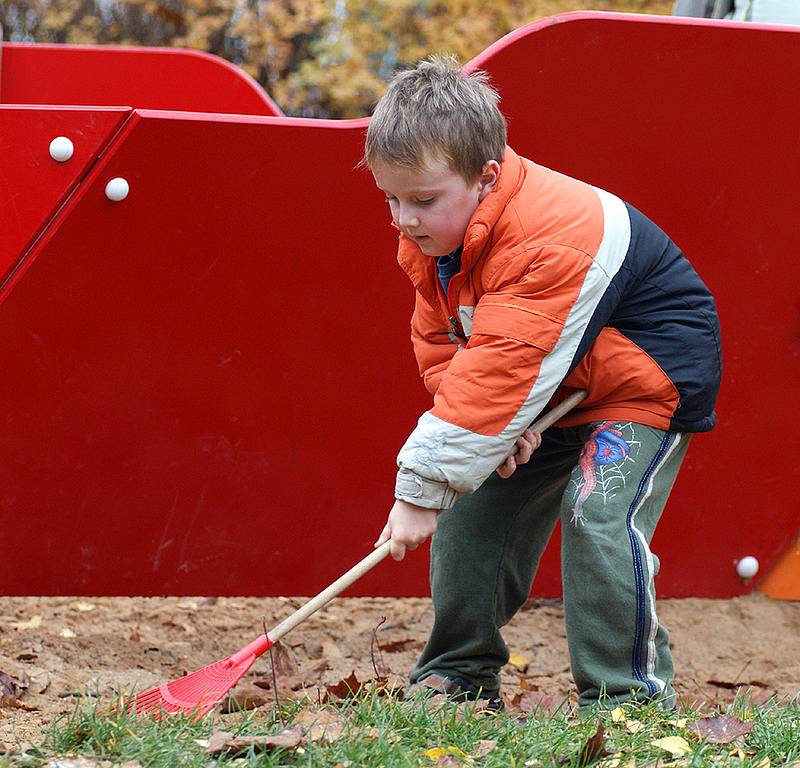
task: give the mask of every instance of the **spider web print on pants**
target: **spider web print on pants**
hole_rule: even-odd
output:
[[[575,525],[586,523],[582,508],[591,495],[599,495],[604,505],[626,486],[627,480],[636,461],[635,456],[641,443],[636,438],[634,425],[630,422],[621,422],[605,421],[598,424],[585,443],[579,459],[581,474],[580,482],[574,478],[570,481],[574,496],[573,512],[571,522]]]

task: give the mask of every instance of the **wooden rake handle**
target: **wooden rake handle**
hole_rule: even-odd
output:
[[[266,637],[274,644],[295,627],[328,603],[384,559],[390,552],[391,541],[386,541],[324,590],[272,629]],[[535,432],[542,432],[556,422],[585,398],[587,394],[584,390],[577,390],[531,425],[530,429]]]

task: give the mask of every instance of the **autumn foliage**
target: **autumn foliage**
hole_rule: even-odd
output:
[[[235,63],[257,80],[288,115],[348,118],[367,115],[394,71],[432,53],[448,51],[467,61],[507,33],[538,18],[562,12],[587,9],[669,14],[673,0],[3,0],[0,17],[6,40],[58,43],[87,43],[181,47],[207,51]]]

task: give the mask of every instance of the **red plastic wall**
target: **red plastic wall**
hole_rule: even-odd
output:
[[[129,109],[107,110],[101,113],[85,108],[46,108],[36,109],[7,107],[0,111],[0,156],[2,160],[2,180],[6,194],[0,207],[0,286],[19,258],[48,223],[53,214],[79,182],[125,117],[131,113]],[[65,134],[73,138],[74,154],[69,162],[54,162],[49,153],[50,142],[56,137]],[[18,152],[21,144],[30,151]]]
[[[412,291],[393,259],[394,241],[384,203],[365,171],[355,171],[366,123],[136,111],[67,202],[0,295],[0,349],[6,369],[0,380],[0,515],[9,541],[0,569],[4,592],[36,594],[307,594],[316,592],[369,550],[391,502],[394,455],[428,400],[417,378],[407,333]],[[753,553],[766,571],[797,531],[798,440],[789,389],[800,368],[798,264],[792,253],[800,232],[792,188],[800,170],[799,104],[781,96],[779,84],[800,82],[800,32],[633,17],[571,15],[523,29],[489,49],[477,62],[493,73],[510,120],[510,143],[523,154],[619,193],[660,223],[682,246],[717,297],[722,320],[725,372],[716,431],[696,438],[653,547],[663,562],[658,587],[662,595],[730,596],[748,590],[735,576],[734,560]],[[427,557],[414,552],[401,564],[385,563],[357,584],[356,594],[426,594]],[[550,549],[536,586],[538,594],[558,594],[557,548]],[[103,185],[117,174],[129,179],[131,195],[119,204],[105,200]],[[732,49],[759,62],[755,67],[729,67]]]
[[[133,48],[121,46],[82,46],[6,43],[2,45],[2,68],[0,72],[0,104],[34,104],[107,105],[172,110],[264,115],[282,115],[281,111],[257,83],[241,70],[222,59],[202,52],[163,48]]]

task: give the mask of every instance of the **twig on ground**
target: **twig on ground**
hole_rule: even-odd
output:
[[[383,615],[373,631],[370,646],[370,651],[371,661],[375,676],[379,677],[386,674],[385,666],[383,660],[379,643],[377,639],[377,634],[380,628],[387,620]],[[376,662],[375,655],[375,649],[376,645],[378,650],[378,655],[382,672],[379,672]]]
[[[278,693],[277,678],[272,646],[270,645],[269,650],[273,685],[276,707],[276,713],[282,725],[286,725],[281,712]],[[265,636],[268,636],[265,617],[262,620],[263,629]]]

